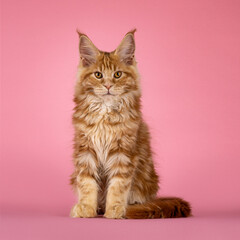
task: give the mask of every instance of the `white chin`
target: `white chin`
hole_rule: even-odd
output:
[[[108,106],[110,106],[114,104],[115,100],[114,95],[104,95],[103,97],[104,103]]]
[[[114,96],[112,95],[104,95],[103,97],[104,101],[111,100],[112,100]]]

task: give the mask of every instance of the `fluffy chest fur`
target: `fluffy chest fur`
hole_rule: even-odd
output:
[[[109,152],[118,142],[121,137],[122,133],[121,129],[117,127],[111,127],[106,124],[105,121],[100,121],[98,124],[94,125],[91,129],[87,129],[86,134],[93,147],[93,148],[96,153],[98,160],[102,165],[106,165],[107,157]]]
[[[89,146],[93,149],[97,156],[98,163],[99,163],[103,166],[107,165],[108,157],[110,152],[120,148],[124,149],[126,145],[132,144],[134,148],[134,144],[137,133],[138,127],[138,121],[132,121],[129,115],[130,111],[117,111],[115,106],[111,105],[101,104],[96,111],[92,112],[92,114],[89,113],[88,115],[95,115],[93,116],[88,116],[95,121],[90,123],[85,120],[89,119],[86,117],[84,122],[80,122],[79,127],[80,132],[84,133]]]

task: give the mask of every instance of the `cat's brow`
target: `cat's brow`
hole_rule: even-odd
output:
[[[103,56],[103,58],[100,66],[100,70],[103,71],[107,69],[109,69],[113,71],[117,70],[116,69],[116,68],[115,64],[112,61],[110,57],[110,53],[106,52],[105,52]]]

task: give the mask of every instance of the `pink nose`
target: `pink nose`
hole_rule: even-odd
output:
[[[113,86],[109,84],[105,85],[104,85],[108,90]]]

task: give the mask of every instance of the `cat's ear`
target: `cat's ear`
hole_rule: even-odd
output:
[[[124,63],[128,65],[132,65],[133,63],[134,56],[135,50],[135,45],[134,34],[136,30],[136,29],[133,30],[127,33],[123,39],[120,44],[114,52],[115,52],[115,54],[119,56],[120,60],[124,62]]]
[[[82,33],[77,30],[77,32],[79,36],[79,48],[80,56],[82,63],[84,67],[87,67],[97,62],[97,58],[100,53],[99,51],[87,36],[88,35],[86,35]]]

